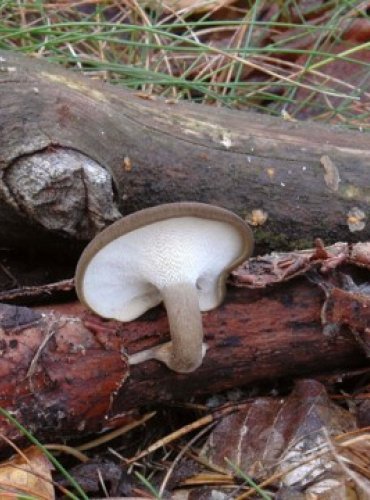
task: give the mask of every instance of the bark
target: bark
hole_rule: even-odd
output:
[[[166,314],[162,307],[157,307],[135,321],[124,323],[103,320],[82,309],[78,303],[35,309],[2,304],[0,308],[0,343],[2,354],[0,361],[0,405],[10,410],[25,425],[40,437],[52,439],[70,435],[76,436],[118,425],[123,414],[140,407],[168,401],[184,401],[192,397],[215,393],[234,387],[279,379],[311,376],[367,367],[370,342],[370,300],[368,290],[370,259],[370,244],[351,247],[341,244],[329,250],[318,246],[314,251],[255,259],[234,272],[225,303],[217,309],[203,314],[203,322],[208,349],[201,368],[190,374],[176,374],[155,360],[129,367],[126,356],[169,340],[169,332]],[[19,435],[3,418],[0,422],[0,432],[14,439]]]
[[[29,240],[44,247],[53,243],[59,253],[64,251],[63,242],[85,241],[118,216],[118,209],[123,214],[148,206],[170,201],[193,200],[221,205],[257,223],[265,220],[252,211],[262,210],[268,219],[256,228],[257,249],[266,248],[278,249],[310,246],[314,237],[322,237],[327,241],[364,241],[370,239],[370,225],[366,216],[370,209],[369,171],[370,165],[369,134],[311,123],[297,123],[262,115],[197,105],[169,104],[161,100],[146,100],[129,91],[91,80],[38,59],[1,51],[0,81],[1,85],[0,118],[0,242],[22,245]]]

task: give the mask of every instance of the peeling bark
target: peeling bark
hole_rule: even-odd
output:
[[[152,309],[135,321],[124,323],[104,320],[86,311],[78,303],[32,309],[0,304],[0,345],[2,353],[0,360],[0,405],[14,412],[18,419],[37,435],[48,438],[82,435],[117,425],[123,415],[142,406],[169,401],[183,401],[191,397],[212,394],[234,387],[278,379],[303,377],[361,368],[368,365],[370,314],[370,297],[368,291],[370,260],[370,244],[361,244],[352,248],[341,243],[327,250],[319,245],[314,250],[292,254],[273,255],[252,260],[234,272],[225,302],[218,309],[202,314],[205,338],[208,348],[202,366],[193,373],[177,375],[155,360],[128,368],[126,356],[168,341],[170,337],[166,313],[163,307]],[[18,433],[0,418],[0,432],[15,439]],[[259,281],[250,279],[251,273],[259,277]]]

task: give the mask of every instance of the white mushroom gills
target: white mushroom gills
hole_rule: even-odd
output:
[[[201,312],[216,308],[221,302],[224,295],[226,275],[233,263],[246,253],[246,239],[249,243],[248,257],[252,249],[252,240],[250,229],[245,224],[246,237],[241,228],[227,221],[204,218],[200,216],[180,216],[176,215],[132,230],[113,239],[106,244],[99,244],[96,252],[90,249],[91,258],[82,257],[82,270],[77,269],[76,288],[82,301],[101,316],[122,321],[131,321],[162,301],[166,308],[170,326],[171,342],[130,356],[130,364],[136,364],[152,358],[160,360],[173,370],[184,373],[195,370],[202,362],[205,350]],[[184,203],[185,208],[194,205],[210,207],[208,205]],[[239,225],[243,228],[244,223],[234,215],[229,214],[240,221]],[[108,227],[102,234],[111,229]]]

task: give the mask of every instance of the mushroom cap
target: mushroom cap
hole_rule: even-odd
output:
[[[235,267],[251,255],[253,248],[253,237],[249,226],[236,215],[220,207],[194,202],[180,202],[157,206],[139,211],[122,218],[108,227],[94,238],[83,251],[77,266],[75,281],[76,291],[81,302],[101,316],[122,321],[131,321],[162,301],[161,289],[184,282],[193,284],[198,290],[200,311],[205,311],[217,307],[223,300],[227,275]]]

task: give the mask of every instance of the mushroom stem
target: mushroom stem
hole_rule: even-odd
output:
[[[169,321],[171,337],[171,341],[160,346],[142,351],[129,357],[129,364],[137,364],[150,359],[156,359],[164,363],[171,369],[177,372],[184,373],[192,372],[201,365],[206,348],[203,342],[203,332],[202,319],[199,307],[199,303],[198,294],[196,288],[192,283],[183,283],[167,286],[161,290],[162,297],[166,308]]]
[[[164,287],[161,291],[167,312],[170,327],[171,341],[167,348],[167,354],[164,360],[161,352],[157,353],[163,358],[161,360],[166,363],[168,367],[175,371],[183,373],[192,372],[201,365],[203,357],[203,331],[202,318],[199,306],[199,299],[196,287],[191,283],[186,283],[182,282]]]

